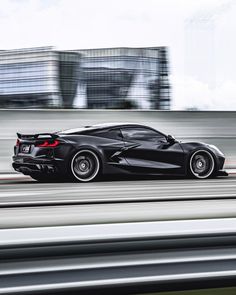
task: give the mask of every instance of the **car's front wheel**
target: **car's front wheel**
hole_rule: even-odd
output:
[[[189,164],[190,172],[193,177],[201,179],[205,179],[211,177],[214,173],[215,168],[215,164],[214,159],[211,153],[205,150],[199,150],[195,152],[191,156]]]
[[[85,149],[87,150],[81,150],[76,153],[73,157],[71,161],[71,171],[75,179],[80,181],[83,182],[88,182],[93,180],[98,176],[100,169],[100,164],[98,156],[93,151],[89,150]]]

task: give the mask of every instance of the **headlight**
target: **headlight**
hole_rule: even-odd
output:
[[[220,150],[219,148],[214,145],[208,145],[209,147],[213,149],[219,154],[222,156],[224,156],[224,155]]]

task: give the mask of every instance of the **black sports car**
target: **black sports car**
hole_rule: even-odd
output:
[[[50,181],[50,179],[59,179],[69,177],[79,181],[86,182],[90,181],[101,175],[126,173],[139,174],[175,174],[195,177],[201,179],[219,175],[227,175],[227,172],[222,171],[225,159],[224,154],[215,146],[197,142],[193,142],[183,143],[152,128],[137,124],[114,124],[104,124],[89,126],[52,133],[44,133],[32,135],[25,135],[17,133],[18,137],[14,150],[13,163],[13,168],[18,171],[30,176],[39,181]]]

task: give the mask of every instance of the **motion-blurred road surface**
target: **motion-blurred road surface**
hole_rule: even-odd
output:
[[[0,180],[0,205],[1,209],[0,222],[1,228],[44,226],[107,223],[149,221],[191,219],[236,217],[236,176],[230,175],[229,177],[212,179],[202,181],[180,178],[163,178],[163,177],[148,179],[130,179],[132,180],[112,179],[109,181],[99,181],[91,183],[38,183],[32,180],[28,177],[18,178],[13,176]]]

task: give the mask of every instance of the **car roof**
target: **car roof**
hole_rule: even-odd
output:
[[[135,123],[121,123],[117,122],[119,123],[105,123],[97,124],[89,126],[90,127],[96,129],[115,127],[135,127],[133,126],[140,127],[144,127],[143,125]]]
[[[150,127],[135,123],[102,123],[100,124],[96,124],[82,127],[78,128],[71,129],[60,131],[60,133],[66,134],[81,133],[79,132],[83,133],[87,131],[104,130],[109,128],[124,127],[145,127],[150,128]]]

